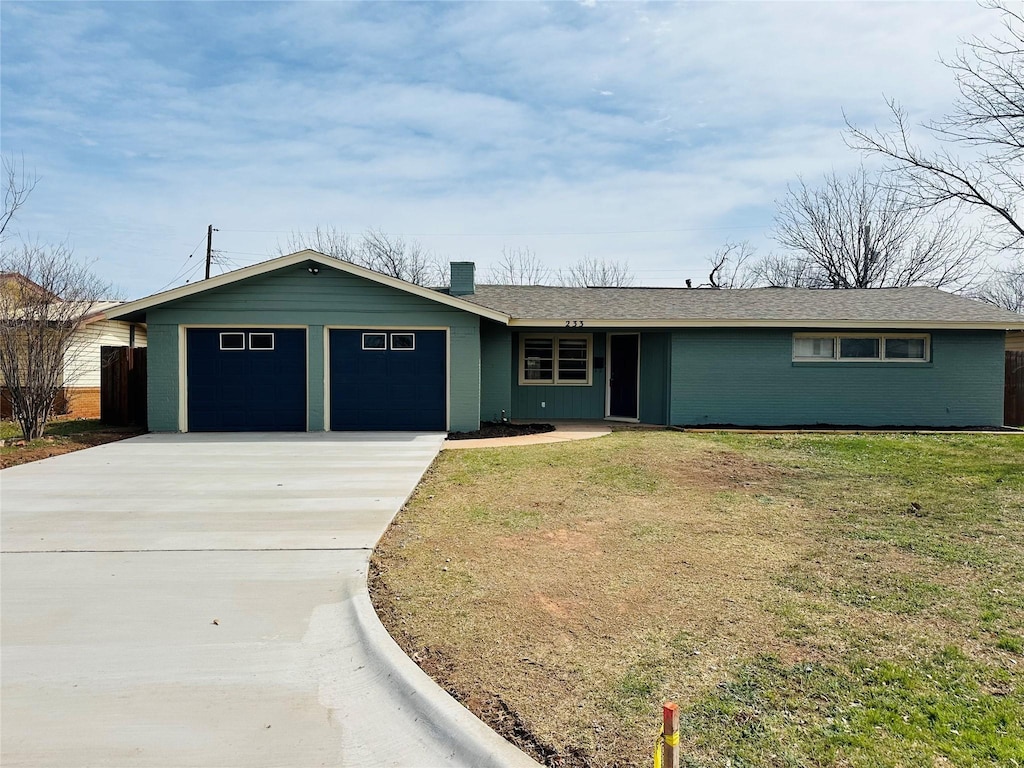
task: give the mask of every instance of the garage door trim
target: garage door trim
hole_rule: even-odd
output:
[[[324,345],[324,427],[325,431],[330,431],[331,417],[330,375],[331,371],[330,346],[330,331],[335,330],[358,330],[398,332],[409,331],[443,331],[445,335],[445,431],[450,431],[451,338],[450,326],[428,326],[406,325],[398,323],[392,323],[383,325],[325,325],[323,337]]]
[[[306,334],[305,365],[305,376],[307,395],[309,387],[309,347],[310,327],[306,324],[293,324],[237,322],[235,323],[198,324],[179,324],[178,353],[179,393],[179,431],[184,433],[189,431],[188,426],[188,373],[187,366],[188,354],[187,345],[188,331],[194,329],[215,329],[219,328],[236,329],[248,329],[252,328],[263,329],[305,330]],[[309,431],[309,408],[307,399],[306,416],[306,431]]]

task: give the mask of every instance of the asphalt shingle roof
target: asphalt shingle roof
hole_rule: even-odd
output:
[[[568,319],[622,321],[678,321],[683,324],[720,321],[731,323],[777,321],[788,323],[805,321],[810,324],[834,322],[859,322],[883,325],[887,322],[933,324],[1002,324],[1024,328],[1024,317],[985,303],[926,287],[851,290],[825,290],[790,288],[731,289],[727,290],[664,288],[576,288],[537,286],[477,285],[474,294],[460,297],[479,305],[508,314],[514,319]]]

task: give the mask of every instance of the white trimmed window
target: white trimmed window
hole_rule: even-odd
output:
[[[270,351],[274,350],[274,333],[266,332],[260,333],[249,333],[249,350]]]
[[[245,341],[245,334],[241,332],[223,332],[219,334],[219,346],[220,350],[243,350],[246,348]]]
[[[410,351],[415,350],[415,333],[392,333],[390,337],[391,341],[391,349],[401,351]]]
[[[522,334],[520,340],[519,383],[523,385],[569,385],[581,386],[590,385],[592,380],[592,334]]]
[[[362,333],[362,350],[387,350],[387,333]]]
[[[841,362],[928,362],[930,358],[930,336],[926,334],[839,334],[831,335],[806,333],[793,335],[793,361],[798,362],[836,361]]]

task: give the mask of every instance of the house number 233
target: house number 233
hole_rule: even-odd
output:
[[[584,327],[584,322],[581,320],[566,320],[564,327],[571,328],[580,328]]]

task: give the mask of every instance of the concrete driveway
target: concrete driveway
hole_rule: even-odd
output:
[[[0,763],[4,766],[331,766],[536,765],[440,690],[400,651],[377,620],[364,587],[370,550],[439,450],[442,434],[362,434],[148,435],[13,468],[0,472],[0,595],[2,655],[0,659]]]

